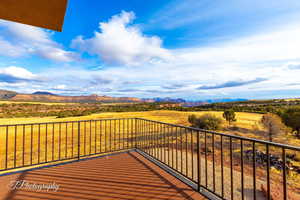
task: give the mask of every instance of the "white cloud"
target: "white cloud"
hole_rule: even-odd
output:
[[[165,60],[171,57],[168,51],[162,47],[162,41],[159,37],[155,36],[148,36],[144,35],[137,26],[131,25],[132,21],[136,18],[133,12],[124,12],[124,10],[121,14],[113,16],[107,23],[104,22],[100,23],[100,32],[95,32],[94,37],[89,39],[84,39],[81,35],[72,41],[72,47],[81,49],[81,50],[97,55],[104,61],[108,63],[116,64],[135,65],[140,65],[144,63],[154,62],[154,63],[160,60]]]
[[[62,84],[63,85],[58,85],[54,86],[53,90],[54,89],[59,90],[63,90],[67,89],[67,86]]]
[[[51,32],[43,30],[43,29],[27,25],[5,21],[0,20],[0,32],[3,36],[0,39],[0,55],[3,55],[13,57],[19,57],[31,55],[37,55],[42,57],[53,61],[66,62],[70,62],[74,61],[79,57],[76,53],[64,50],[62,46],[54,41],[51,37]]]
[[[51,60],[62,62],[71,62],[77,60],[79,56],[78,57],[77,53],[72,52],[63,50],[63,49],[57,47],[47,46],[42,47],[42,46],[35,52],[39,55],[44,58]]]
[[[287,26],[283,26],[276,30],[262,34],[243,38],[239,38],[233,41],[221,43],[217,45],[204,47],[169,50],[175,58],[170,61],[153,65],[152,64],[144,65],[138,68],[132,68],[128,66],[115,68],[107,68],[101,69],[98,73],[105,77],[113,77],[114,81],[111,87],[113,91],[126,91],[121,94],[132,94],[142,96],[151,96],[154,90],[160,91],[161,96],[186,96],[200,97],[214,95],[229,95],[234,94],[238,95],[254,93],[256,91],[267,91],[295,89],[296,88],[300,89],[300,85],[286,85],[293,83],[299,83],[299,71],[289,67],[291,63],[296,64],[300,62],[300,37],[300,27],[296,24]],[[245,82],[259,79],[267,80],[251,85],[243,84],[238,87],[218,88],[208,91],[199,91],[198,88],[204,85],[217,85],[229,82]],[[162,84],[166,85],[181,84],[181,88],[175,89],[172,94],[170,90],[160,88]],[[124,82],[134,81],[140,82],[140,85],[134,85],[124,86]],[[130,90],[131,88],[139,89],[141,90]]]
[[[24,68],[13,66],[11,66],[6,68],[0,69],[0,74],[3,75],[11,76],[17,78],[29,80],[33,80],[37,78],[37,75],[35,75],[29,71]]]
[[[28,25],[17,23],[5,21],[0,21],[0,26],[5,27],[12,38],[15,38],[19,40],[30,42],[35,43],[33,44],[39,43],[53,45],[55,45],[55,42],[51,40],[50,36],[51,34],[51,32],[44,30],[43,29]]]
[[[11,66],[10,67],[0,68],[0,86],[1,88],[14,89],[22,89],[24,93],[26,87],[31,88],[33,83],[40,84],[43,82],[43,78],[41,76],[34,74],[26,69],[21,67]]]
[[[19,57],[25,54],[26,54],[26,50],[23,48],[18,47],[14,45],[0,37],[0,55],[5,56],[15,57]]]

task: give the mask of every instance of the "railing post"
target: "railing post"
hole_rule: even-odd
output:
[[[199,136],[199,131],[197,131],[197,180],[198,188],[198,192],[200,192],[201,184],[201,171],[200,164],[201,166],[200,162],[201,164],[200,151],[200,140],[199,142],[200,138],[199,140],[200,134]]]
[[[78,160],[80,160],[80,122],[78,122]]]
[[[135,118],[135,150],[137,147],[137,134],[138,130],[137,132],[138,129],[136,128],[138,128],[137,124],[138,120],[139,119]]]

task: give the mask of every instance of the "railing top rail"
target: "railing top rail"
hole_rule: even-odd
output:
[[[246,141],[253,142],[270,145],[287,149],[293,150],[300,151],[300,147],[292,146],[290,145],[273,142],[271,142],[263,140],[251,138],[240,136],[233,135],[229,134],[221,133],[213,131],[191,127],[180,125],[173,124],[159,121],[146,119],[142,118],[137,118],[135,119],[145,120],[150,122],[163,124],[171,126],[183,128],[195,131],[204,132],[217,135],[231,138],[238,139]]]
[[[62,121],[48,122],[32,123],[28,123],[12,124],[0,125],[0,127],[17,126],[21,126],[25,125],[23,126],[39,125],[51,124],[68,123],[74,123],[85,122],[96,121],[100,121],[117,120],[124,120],[137,119],[135,118],[105,118],[101,119],[97,119],[83,120],[66,121]]]

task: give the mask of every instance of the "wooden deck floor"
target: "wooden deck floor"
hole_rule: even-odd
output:
[[[13,199],[18,200],[44,200],[53,199],[58,200],[62,199],[75,200],[139,200],[183,200],[187,199],[192,200],[206,199],[186,185],[173,176],[169,174],[136,152],[128,152],[115,155],[92,159],[56,166],[29,171],[0,177],[0,199],[7,200]],[[41,191],[35,190],[34,191],[31,184],[45,185],[54,184],[59,186],[58,192],[51,189],[47,192],[44,188]],[[12,185],[14,185],[16,180],[22,180],[24,184],[18,189],[12,189]]]

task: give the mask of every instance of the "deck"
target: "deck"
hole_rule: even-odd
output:
[[[119,154],[84,160],[82,161],[33,170],[0,177],[0,199],[7,200],[13,199],[18,200],[44,200],[52,199],[58,200],[63,199],[74,200],[78,199],[95,200],[164,200],[199,200],[206,199],[187,185],[165,171],[136,152],[127,152]],[[16,180],[22,180],[30,184],[44,185],[54,184],[59,186],[58,190],[51,188],[47,191],[45,188],[40,191],[31,187],[25,187],[25,183],[22,187],[13,190],[12,187]]]

